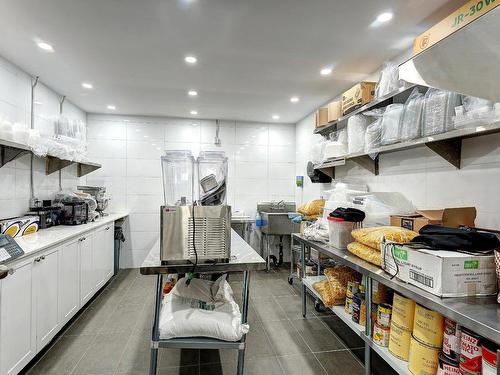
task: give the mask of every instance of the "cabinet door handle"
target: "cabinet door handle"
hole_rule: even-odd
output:
[[[38,257],[34,259],[34,262],[37,263],[41,261],[41,257]]]
[[[41,260],[45,260],[45,256],[41,256]]]
[[[3,265],[0,265],[0,279],[4,279],[5,278],[9,275],[14,274],[15,270],[13,268],[9,268]]]
[[[83,237],[78,240],[81,242],[86,240],[86,237]]]
[[[109,226],[104,229],[107,231],[111,228]]]

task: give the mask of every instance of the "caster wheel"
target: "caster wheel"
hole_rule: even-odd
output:
[[[323,312],[323,308],[321,303],[319,302],[315,302],[314,305],[315,311],[319,313]]]
[[[291,285],[293,285],[293,277],[289,276],[288,279],[288,283]]]

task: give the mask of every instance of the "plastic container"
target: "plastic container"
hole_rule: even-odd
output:
[[[403,113],[401,118],[400,129],[400,140],[405,141],[418,138],[421,136],[422,120],[422,116],[424,105],[424,95],[415,88],[406,102],[404,106]]]
[[[334,247],[338,249],[347,249],[347,245],[354,241],[351,235],[351,231],[356,227],[357,223],[345,221],[344,219],[340,218],[331,217],[327,217],[329,228],[329,244]]]
[[[459,106],[461,103],[460,95],[456,93],[430,88],[425,95],[422,128],[422,136],[428,136],[445,132],[454,129],[453,118],[455,114],[455,107]]]
[[[381,133],[381,144],[386,145],[398,142],[400,137],[399,132],[400,121],[404,106],[403,104],[392,104],[387,107],[382,118]]]
[[[189,205],[194,202],[194,158],[189,150],[176,150],[174,151],[167,151],[164,156],[161,157],[163,180],[165,206],[178,206]]]
[[[227,181],[228,167],[228,159],[223,151],[201,151],[197,159],[198,169],[198,177],[199,201],[201,205],[208,206],[221,205],[226,204]]]

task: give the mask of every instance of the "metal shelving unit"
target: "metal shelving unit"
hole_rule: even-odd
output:
[[[298,243],[301,248],[301,255],[302,269],[304,269],[305,258],[310,249],[314,249],[338,262],[348,266],[364,275],[366,280],[365,298],[366,302],[366,317],[371,316],[371,301],[372,281],[375,280],[389,287],[395,291],[407,297],[428,308],[436,311],[447,317],[456,321],[461,325],[500,345],[500,305],[496,301],[495,296],[487,297],[440,298],[414,286],[392,278],[380,268],[369,263],[346,251],[338,249],[323,243],[308,240],[298,234],[292,234],[292,245]],[[370,352],[374,351],[382,358],[396,371],[400,374],[409,374],[406,362],[392,356],[387,349],[376,345],[371,338],[371,319],[367,319],[366,328],[351,321],[351,316],[344,312],[344,306],[335,306],[331,310],[365,342],[365,373],[370,375]],[[314,283],[321,280],[325,276],[309,276],[305,277],[302,273],[302,301],[303,315],[306,315],[306,293],[312,294],[317,300],[322,301],[319,295],[312,286]],[[496,354],[500,357],[500,352]]]
[[[352,321],[352,316],[345,312],[344,306],[333,306],[330,310],[338,317],[358,336],[389,365],[399,374],[406,375],[410,375],[411,373],[408,369],[408,363],[395,357],[389,352],[387,348],[376,345],[371,338],[365,334],[365,327]],[[307,291],[321,302],[321,297],[313,287],[314,283],[324,280],[325,276],[309,276],[302,279],[303,284],[307,289]]]
[[[45,172],[47,176],[62,169],[63,168],[73,164],[77,164],[77,177],[81,177],[102,167],[97,163],[86,161],[76,161],[59,158],[48,154],[45,158]],[[19,143],[0,139],[0,167],[2,167],[6,164],[24,155],[32,153],[32,152],[29,146]]]

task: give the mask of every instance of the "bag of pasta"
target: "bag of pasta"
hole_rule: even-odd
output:
[[[347,245],[347,250],[358,257],[371,263],[378,266],[381,266],[381,251],[358,242],[354,242]]]
[[[331,307],[335,305],[343,305],[345,301],[347,289],[347,283],[350,281],[361,281],[361,275],[355,271],[345,266],[335,266],[337,267],[327,268],[323,271],[327,279],[313,284],[313,288],[320,294],[323,304],[327,307]]]
[[[323,199],[316,199],[318,200],[313,200],[298,207],[297,211],[301,214],[307,217],[318,216],[318,217],[322,215],[323,209],[325,205],[325,200]]]
[[[419,234],[418,233],[401,227],[389,226],[381,226],[383,227],[362,228],[353,230],[351,233],[352,237],[358,242],[362,244],[378,250],[380,252],[380,247],[383,240],[399,243],[408,243]]]

